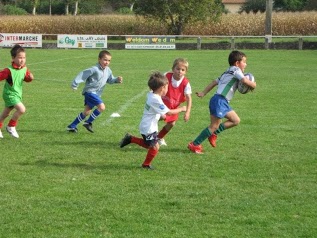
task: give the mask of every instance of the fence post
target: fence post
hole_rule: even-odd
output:
[[[272,43],[272,35],[265,35],[265,49],[269,49],[269,44]]]
[[[197,50],[201,50],[201,37],[198,37],[197,40]]]
[[[234,50],[235,48],[235,40],[233,36],[231,39],[231,50]]]
[[[299,37],[299,50],[302,50],[303,48],[303,38],[301,37]]]

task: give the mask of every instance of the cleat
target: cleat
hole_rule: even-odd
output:
[[[1,129],[0,130],[0,138],[3,138],[3,135]]]
[[[120,144],[120,148],[122,148],[127,145],[131,143],[131,141],[132,137],[128,132],[121,141]]]
[[[216,145],[217,135],[213,133],[208,139],[212,147],[216,147]]]
[[[199,154],[203,154],[203,153],[202,149],[203,151],[202,145],[194,145],[193,142],[190,142],[187,147],[188,147],[188,149],[194,153]]]
[[[142,164],[142,168],[150,170],[154,170],[154,168],[150,165],[146,165]]]
[[[76,133],[78,132],[78,130],[75,126],[75,128],[69,127],[67,127],[67,131],[69,132]]]
[[[11,127],[7,126],[6,129],[9,134],[13,137],[15,138],[19,138],[19,136],[17,132],[15,127]]]
[[[86,122],[85,121],[83,125],[89,132],[94,133],[93,129],[92,128],[92,123]]]
[[[163,146],[167,146],[166,142],[165,142],[164,138],[158,140],[159,145]]]

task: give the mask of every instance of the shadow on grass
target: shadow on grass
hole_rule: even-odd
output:
[[[45,160],[36,160],[38,161],[30,162],[26,162],[18,163],[19,165],[26,166],[50,167],[65,168],[73,168],[89,170],[129,170],[142,169],[141,166],[136,166],[132,164],[131,165],[127,164],[105,164],[95,163],[97,164],[89,163],[64,163],[56,162]]]

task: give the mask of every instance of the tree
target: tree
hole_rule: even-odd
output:
[[[287,11],[299,11],[303,10],[306,5],[308,1],[306,0],[275,0],[274,3],[274,7],[276,10]]]
[[[36,10],[40,2],[39,0],[31,0],[32,4],[32,15],[36,15]]]
[[[265,12],[266,8],[266,0],[247,0],[240,9],[239,12],[240,13],[244,12],[248,13],[251,12],[255,13],[260,12],[262,13]]]
[[[306,5],[304,9],[305,10],[317,10],[317,1],[315,0],[308,0]]]
[[[222,11],[222,6],[220,0],[200,0],[199,3],[195,0],[135,0],[134,9],[135,13],[142,16],[159,20],[168,26],[169,33],[176,35],[181,35],[183,31],[187,24],[191,22],[204,21],[210,21],[215,20],[219,18]]]

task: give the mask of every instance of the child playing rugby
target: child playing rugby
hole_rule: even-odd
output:
[[[0,116],[0,138],[3,138],[3,135],[1,131],[4,121],[10,114],[13,109],[15,110],[6,128],[7,132],[14,138],[19,138],[19,134],[17,133],[16,128],[19,118],[25,113],[26,109],[22,101],[22,85],[23,81],[27,82],[31,82],[34,78],[32,73],[28,70],[25,64],[26,62],[26,53],[23,47],[19,45],[15,45],[10,51],[12,59],[11,65],[7,68],[3,69],[0,73],[0,81],[6,80],[3,91],[3,98],[5,103],[5,107]]]
[[[148,85],[151,90],[147,95],[147,98],[142,118],[139,127],[140,133],[142,136],[142,138],[136,137],[127,133],[121,141],[120,144],[120,149],[127,145],[131,143],[137,144],[142,147],[148,149],[148,152],[144,161],[141,168],[149,169],[153,169],[151,163],[154,158],[157,154],[159,149],[158,139],[157,135],[158,129],[158,121],[163,118],[167,115],[171,115],[186,111],[186,107],[185,106],[178,108],[170,109],[164,104],[161,97],[166,95],[168,89],[168,85],[169,81],[164,75],[158,72],[155,72],[150,75],[150,77],[148,81]]]
[[[184,121],[186,122],[189,120],[192,103],[191,93],[192,93],[191,87],[189,81],[185,76],[188,70],[188,65],[189,67],[188,61],[182,58],[178,58],[173,61],[172,71],[165,74],[169,82],[168,87],[168,91],[165,96],[162,97],[164,103],[169,109],[173,109],[178,108],[180,104],[186,101],[186,111],[184,114]],[[165,121],[166,123],[159,133],[158,135],[159,141],[158,141],[160,145],[167,145],[164,139],[166,135],[175,125],[178,118],[178,114],[174,114],[172,115],[166,115]]]
[[[82,121],[89,115],[90,115],[88,119],[84,121],[83,125],[89,132],[93,133],[92,123],[105,109],[105,105],[101,98],[101,95],[107,83],[109,84],[118,83],[122,83],[122,76],[114,77],[111,70],[109,66],[112,57],[109,51],[103,50],[99,54],[98,58],[98,62],[96,65],[84,70],[85,71],[80,72],[72,82],[71,87],[75,90],[77,90],[78,85],[83,82],[85,83],[85,87],[83,89],[82,94],[84,97],[84,111],[80,113],[70,125],[68,125],[67,130],[70,132],[78,132],[77,125]],[[96,108],[93,110],[94,106]]]
[[[217,90],[213,97],[210,100],[209,107],[211,124],[201,132],[196,139],[188,144],[188,149],[194,153],[201,154],[203,149],[201,144],[207,137],[212,147],[216,147],[216,143],[217,135],[224,130],[235,126],[240,123],[240,119],[236,112],[229,106],[229,101],[233,98],[234,94],[237,89],[239,81],[249,86],[253,89],[256,87],[256,83],[249,80],[243,73],[247,65],[246,60],[246,56],[243,52],[237,51],[232,51],[229,55],[228,61],[230,66],[220,77],[213,81],[201,92],[196,93],[198,97],[203,97],[211,90],[217,85]],[[221,123],[223,118],[228,119],[223,123]]]

